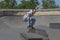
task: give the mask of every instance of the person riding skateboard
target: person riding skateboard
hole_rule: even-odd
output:
[[[36,29],[33,27],[36,21],[35,17],[34,19],[33,16],[34,15],[36,11],[39,7],[35,7],[37,8],[32,9],[23,16],[23,20],[26,22],[27,22],[28,25],[27,28]]]

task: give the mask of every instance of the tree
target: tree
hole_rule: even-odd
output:
[[[17,4],[16,1],[17,0],[3,0],[5,1],[1,1],[0,4],[0,8],[15,8]]]
[[[4,2],[2,0],[0,3],[0,8],[3,8]]]
[[[19,3],[19,8],[24,9],[32,9],[36,7],[36,5],[40,4],[38,2],[38,0],[22,0],[21,3],[20,5]]]
[[[17,6],[20,8],[24,8],[25,10],[27,1],[23,0],[20,2],[22,3]]]
[[[46,8],[44,9],[49,8],[56,8],[57,6],[55,2],[55,0],[42,0],[43,6],[43,8]]]

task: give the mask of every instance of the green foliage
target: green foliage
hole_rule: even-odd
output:
[[[3,0],[5,1],[1,1],[0,4],[0,8],[9,9],[15,8],[17,3],[16,4],[16,0]]]
[[[0,8],[3,8],[4,2],[2,2],[4,1],[0,2]]]
[[[21,0],[21,3],[19,4],[17,4],[16,0],[3,0],[5,1],[0,1],[0,9],[32,9],[36,7],[39,3],[38,0]],[[56,5],[55,0],[42,0],[43,5],[42,5],[44,9],[51,8],[60,8],[58,7],[60,6]]]
[[[40,4],[38,2],[38,0],[31,0],[25,1],[27,0],[22,0],[21,3],[20,5],[19,3],[19,8],[24,9],[32,9],[36,7],[36,5]]]
[[[43,8],[46,8],[44,9],[49,8],[57,8],[57,6],[55,2],[55,0],[42,0],[43,6]]]

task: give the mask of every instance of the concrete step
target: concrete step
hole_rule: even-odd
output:
[[[21,36],[26,40],[49,40],[48,36],[44,36],[48,34],[43,30],[36,30],[36,32],[34,33],[29,32],[25,31],[20,33]]]
[[[35,33],[31,33],[23,32],[25,33],[20,33],[21,36],[24,37],[25,40],[43,40],[42,36],[43,38],[43,36]]]

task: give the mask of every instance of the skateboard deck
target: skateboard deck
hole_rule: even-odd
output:
[[[34,29],[30,28],[28,31],[28,32],[35,33],[37,31]]]

